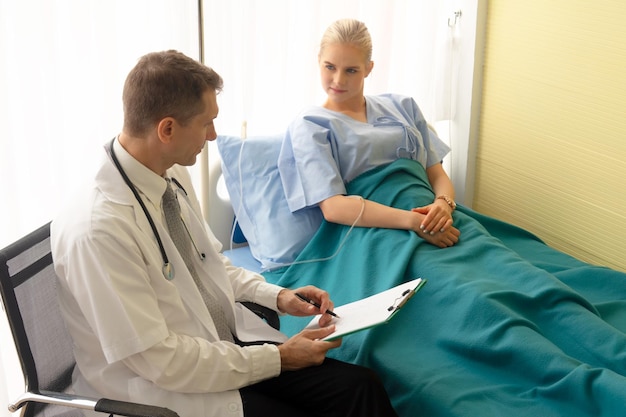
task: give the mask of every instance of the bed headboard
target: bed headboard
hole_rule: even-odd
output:
[[[231,234],[234,217],[234,213],[222,174],[221,161],[216,142],[212,141],[207,143],[208,155],[208,178],[204,182],[206,189],[203,194],[205,201],[202,202],[205,209],[205,218],[214,234],[222,244],[224,250],[230,249]]]

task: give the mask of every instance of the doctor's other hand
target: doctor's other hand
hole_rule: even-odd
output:
[[[281,312],[296,316],[306,316],[322,314],[319,321],[320,327],[325,327],[329,325],[332,319],[330,315],[325,312],[333,309],[333,304],[327,292],[316,287],[310,285],[293,290],[287,289],[280,290],[277,301],[277,306]],[[320,308],[299,298],[296,294],[299,294],[317,304]]]
[[[290,338],[282,344],[278,345],[281,359],[281,367],[282,371],[295,370],[322,364],[326,356],[327,351],[333,348],[338,348],[341,344],[341,339],[330,341],[319,340],[329,335],[335,331],[335,326],[331,325],[320,329],[311,329],[303,330]]]

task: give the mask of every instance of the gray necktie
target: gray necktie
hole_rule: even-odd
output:
[[[213,319],[215,325],[217,329],[220,339],[233,342],[233,337],[229,327],[223,310],[213,294],[211,294],[200,280],[193,264],[192,259],[191,238],[186,230],[181,217],[180,207],[175,194],[168,180],[168,185],[162,199],[162,204],[166,220],[170,235],[183,259],[191,274]]]

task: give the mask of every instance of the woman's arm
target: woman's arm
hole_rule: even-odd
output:
[[[408,230],[412,230],[431,244],[442,248],[454,245],[458,241],[459,231],[453,227],[448,227],[442,232],[431,234],[421,229],[421,225],[427,216],[417,211],[403,210],[387,206],[368,200],[352,196],[336,195],[323,201],[319,205],[326,221],[347,225],[353,225],[363,227],[373,227]]]
[[[442,164],[438,163],[426,169],[427,175],[435,196],[433,203],[422,207],[416,208],[415,211],[425,215],[420,226],[422,230],[427,233],[432,234],[438,233],[451,227],[453,222],[452,215],[455,205],[454,200],[455,196],[454,187],[451,181],[443,168]]]

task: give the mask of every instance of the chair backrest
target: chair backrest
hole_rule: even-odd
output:
[[[56,290],[56,277],[53,267],[50,244],[50,222],[0,251],[0,288],[3,301],[26,381],[26,390],[33,392],[43,390],[61,392],[69,386],[75,362],[71,341],[59,309]],[[29,402],[22,411],[24,417],[28,417],[48,415],[51,410],[45,410],[46,405]],[[82,414],[79,410],[75,410],[78,416]]]
[[[50,242],[50,223],[48,223],[0,251],[0,292],[26,381],[26,392],[37,393],[44,391],[62,393],[70,386],[75,362],[71,338],[66,328],[59,306],[57,294],[57,280],[53,265]],[[80,409],[32,401],[26,403],[22,410],[22,417],[75,417],[85,415]],[[276,312],[254,303],[246,303],[246,306],[263,318],[278,330],[281,324]],[[145,412],[135,404],[131,404],[128,413],[137,412],[138,414],[115,413],[121,415],[149,415],[178,416],[170,410],[154,407]],[[125,403],[116,407],[126,407]]]

